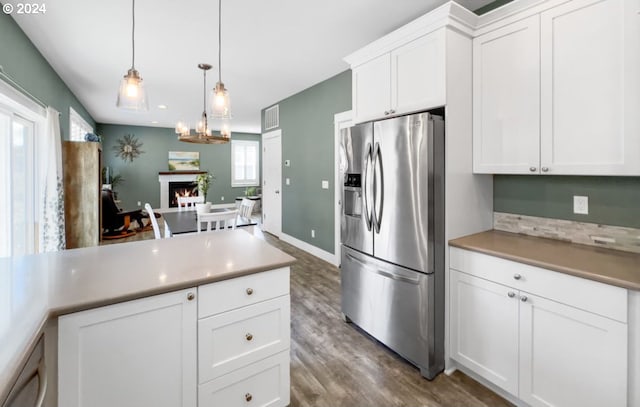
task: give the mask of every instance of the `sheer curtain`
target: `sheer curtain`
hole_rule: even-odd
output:
[[[60,131],[59,114],[55,109],[48,107],[46,114],[46,124],[42,146],[41,175],[41,208],[39,246],[41,252],[46,252],[63,250],[65,246],[64,204],[63,185],[62,160],[61,152],[62,148]]]

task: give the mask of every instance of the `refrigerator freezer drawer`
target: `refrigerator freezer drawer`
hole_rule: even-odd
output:
[[[422,375],[430,379],[443,369],[443,355],[436,354],[434,344],[435,315],[434,310],[434,275],[419,273],[378,260],[343,246],[341,268],[342,310],[343,314],[365,331],[412,363],[420,368]]]

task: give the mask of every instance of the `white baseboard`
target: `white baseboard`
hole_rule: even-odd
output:
[[[292,245],[317,257],[336,266],[339,266],[339,257],[331,253],[284,233],[281,233],[280,238],[283,241]]]

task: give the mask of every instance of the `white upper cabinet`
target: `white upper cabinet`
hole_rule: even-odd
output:
[[[508,173],[517,174],[534,173],[539,170],[540,115],[539,16],[535,15],[526,19],[480,36],[473,40],[473,130],[474,172],[485,173]]]
[[[353,68],[352,77],[353,107],[355,122],[361,122],[423,110],[444,105],[445,101],[445,30],[441,29],[392,50]]]
[[[507,20],[499,20],[481,29],[482,34],[474,40],[474,173],[485,173],[579,175],[640,175],[640,81],[640,19],[637,2],[626,0],[574,0],[570,1],[541,2],[537,7],[524,10],[521,14],[506,14]]]

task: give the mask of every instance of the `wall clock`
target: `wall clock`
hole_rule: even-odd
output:
[[[116,152],[116,156],[121,157],[123,161],[127,161],[131,162],[141,154],[145,152],[139,149],[143,144],[131,134],[127,134],[124,137],[117,140],[117,145],[112,148]]]

